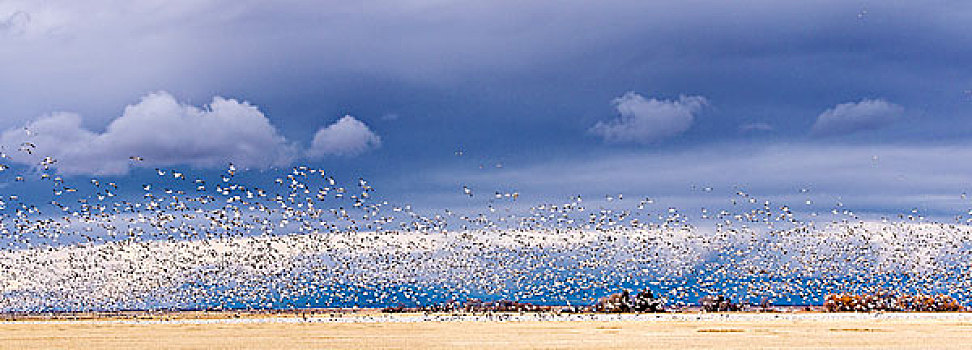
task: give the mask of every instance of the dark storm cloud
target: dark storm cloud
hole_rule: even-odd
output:
[[[365,109],[359,101],[376,89],[404,95],[420,90],[447,101],[444,90],[464,92],[486,105],[515,104],[553,105],[570,99],[589,106],[575,128],[584,131],[592,120],[603,119],[603,102],[628,91],[656,91],[664,95],[697,94],[709,97],[726,112],[754,105],[782,111],[789,105],[809,114],[789,117],[788,127],[809,126],[816,111],[839,102],[877,94],[905,103],[945,92],[970,78],[953,73],[970,55],[967,18],[970,6],[961,2],[876,4],[830,1],[799,4],[764,1],[732,3],[709,1],[667,2],[491,2],[476,4],[436,1],[305,2],[289,1],[270,3],[229,1],[116,3],[115,2],[8,2],[0,12],[0,17],[28,14],[33,21],[22,36],[3,39],[8,50],[0,61],[6,81],[2,88],[7,119],[23,121],[53,110],[71,110],[97,119],[149,91],[166,90],[183,97],[204,100],[213,95],[267,100],[276,106],[294,103],[293,99],[314,97],[323,104]],[[954,77],[928,86],[905,86],[913,75],[940,80],[947,73]],[[530,112],[531,119],[550,121],[564,116]],[[504,106],[477,108],[500,114]],[[857,16],[866,7],[867,16]]]
[[[122,2],[106,1],[7,1],[0,4],[0,113],[0,129],[17,128],[41,116],[60,111],[80,114],[79,128],[98,135],[130,104],[152,91],[169,91],[177,100],[196,107],[218,96],[253,103],[286,140],[308,150],[317,132],[342,115],[352,115],[380,140],[381,147],[369,153],[370,161],[321,160],[376,176],[451,161],[456,148],[484,163],[508,160],[512,169],[546,159],[575,159],[641,152],[686,152],[714,145],[738,144],[771,148],[793,137],[809,146],[832,141],[809,137],[822,112],[843,103],[881,96],[917,116],[914,123],[876,123],[868,117],[823,118],[852,123],[841,131],[871,129],[830,148],[908,143],[917,147],[946,142],[965,145],[972,125],[966,121],[972,107],[964,91],[972,89],[972,35],[972,3],[964,1],[897,2],[829,1],[797,2],[769,1],[536,1],[532,2],[368,1],[361,2],[277,1],[154,1]],[[589,134],[591,127],[619,117],[609,102],[631,90],[658,101],[678,101],[679,96],[705,96],[706,111],[692,115],[690,125],[650,136],[660,142],[606,142]],[[629,129],[602,127],[602,136],[627,134]],[[754,175],[739,171],[741,179]]]

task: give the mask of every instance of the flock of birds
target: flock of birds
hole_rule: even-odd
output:
[[[379,199],[370,183],[362,177],[344,185],[324,170],[299,165],[274,176],[250,176],[230,163],[221,173],[198,176],[187,170],[158,168],[146,183],[131,183],[132,179],[84,179],[57,175],[55,158],[45,157],[19,174],[0,174],[0,285],[0,311],[23,312],[151,309],[285,309],[289,308],[419,306],[470,298],[523,301],[540,304],[585,305],[620,289],[650,289],[673,304],[692,304],[705,295],[722,294],[735,301],[786,304],[821,304],[826,293],[945,293],[969,305],[972,280],[972,226],[907,220],[866,221],[845,209],[834,209],[835,219],[821,224],[803,218],[785,205],[762,200],[741,190],[731,195],[725,209],[703,209],[695,216],[647,199],[615,194],[594,201],[573,195],[558,203],[544,203],[526,207],[501,206],[521,200],[518,192],[491,191],[486,210],[418,210]],[[483,197],[467,185],[456,196]],[[34,145],[25,142],[18,151],[33,156]],[[136,164],[146,161],[135,155],[129,160]],[[19,185],[28,193],[17,195]]]

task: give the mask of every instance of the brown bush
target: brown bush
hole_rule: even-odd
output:
[[[936,295],[905,295],[896,297],[889,293],[880,293],[878,294],[832,294],[825,297],[824,308],[830,312],[855,311],[957,311],[964,309],[954,297],[940,294]]]
[[[704,311],[708,312],[731,311],[738,311],[742,309],[741,305],[733,302],[724,296],[722,295],[706,295],[700,299],[698,303]]]
[[[617,293],[604,297],[600,298],[595,306],[595,311],[600,312],[617,313],[630,312],[632,309],[629,292],[625,290],[621,293]]]

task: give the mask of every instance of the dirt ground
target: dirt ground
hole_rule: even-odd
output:
[[[70,322],[43,324],[14,323],[0,324],[0,349],[120,349],[124,348],[213,349],[300,349],[313,348],[366,349],[436,349],[440,348],[525,349],[589,348],[598,349],[675,348],[831,348],[968,349],[972,344],[972,322],[944,319],[920,319],[916,320],[793,320],[739,321],[585,321],[459,322],[291,323],[131,324]]]

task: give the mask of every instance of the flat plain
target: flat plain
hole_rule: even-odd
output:
[[[360,315],[331,317],[245,316],[241,318],[220,318],[181,315],[173,317],[129,319],[29,320],[7,321],[0,325],[0,349],[117,349],[140,348],[193,349],[295,349],[317,348],[340,349],[433,349],[456,348],[479,349],[568,349],[708,348],[735,349],[759,348],[966,349],[972,344],[972,317],[968,314],[885,315],[808,313],[782,315],[724,314],[693,315],[689,314],[654,316],[638,315],[551,317],[539,320],[535,317],[513,315],[509,318],[455,317],[447,315]]]

